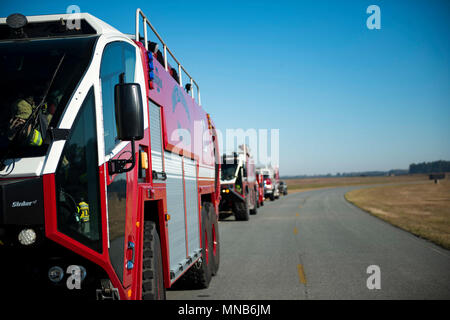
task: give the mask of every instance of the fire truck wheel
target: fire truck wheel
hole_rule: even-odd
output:
[[[248,221],[249,219],[249,209],[247,204],[248,203],[239,201],[240,202],[235,202],[235,208],[234,212],[236,220],[239,221]]]
[[[257,204],[258,202],[256,198],[255,197],[255,201],[253,209],[250,210],[250,214],[252,215],[256,215],[257,213],[257,208],[258,208]]]
[[[163,275],[162,258],[159,237],[157,233],[155,223],[150,221],[144,221],[144,237],[143,258],[142,281],[142,300],[166,300],[166,294],[164,284]]]
[[[202,206],[202,246],[203,246],[201,263],[199,267],[193,269],[196,270],[196,278],[194,282],[195,286],[199,288],[208,288],[211,280],[212,272],[211,262],[212,262],[211,256],[212,238],[212,231],[210,219],[209,220],[208,206]]]
[[[260,206],[259,193],[257,192],[256,191],[255,196],[256,207],[259,208]]]
[[[209,249],[209,253],[211,269],[211,272],[213,276],[217,274],[219,268],[220,262],[220,244],[219,233],[218,218],[212,203],[205,203],[204,206],[206,206],[208,211],[208,217],[210,222],[211,228],[211,239]]]

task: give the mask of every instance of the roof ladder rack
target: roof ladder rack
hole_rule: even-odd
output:
[[[148,19],[139,7],[136,11],[136,25],[135,38],[137,42],[140,38],[139,31],[139,27],[140,19],[141,17],[143,21],[144,31],[144,45],[147,51],[148,49],[148,42],[147,27],[148,25],[154,34],[159,40],[163,46],[164,67],[166,71],[168,71],[167,54],[168,53],[178,65],[178,82],[181,87],[183,87],[182,80],[182,75],[181,70],[183,70],[190,80],[191,88],[191,97],[194,98],[193,85],[195,84],[197,91],[197,96],[198,104],[201,105],[201,101],[200,90],[199,86],[197,83],[181,64],[171,51],[152,25]]]

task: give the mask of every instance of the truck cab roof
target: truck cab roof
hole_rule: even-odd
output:
[[[26,16],[26,22],[20,33],[14,32],[16,28],[12,27],[11,22],[8,25],[8,18],[22,15],[18,14],[11,15],[7,18],[0,18],[0,41],[7,41],[23,39],[54,38],[77,36],[110,34],[119,35],[123,35],[120,31],[101,20],[88,13],[78,13],[76,14],[60,14],[46,15]]]

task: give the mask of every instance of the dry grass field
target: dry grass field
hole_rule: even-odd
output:
[[[450,249],[450,180],[447,176],[446,180],[441,180],[439,184],[434,184],[434,181],[423,181],[420,183],[414,183],[399,185],[376,186],[364,189],[354,190],[346,194],[346,199],[366,211],[394,225],[410,232],[420,237],[428,239],[445,248]]]
[[[297,192],[320,188],[327,188],[347,186],[360,185],[385,184],[388,183],[399,183],[419,181],[423,181],[428,180],[428,175],[417,174],[415,175],[389,176],[369,177],[341,177],[319,178],[291,179],[284,179],[288,186],[289,192]]]

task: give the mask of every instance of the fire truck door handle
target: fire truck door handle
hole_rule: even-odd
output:
[[[128,270],[130,270],[134,268],[135,254],[135,244],[133,242],[129,241],[128,244],[128,250],[132,250],[132,256],[131,260],[127,261],[127,265],[126,266]]]

